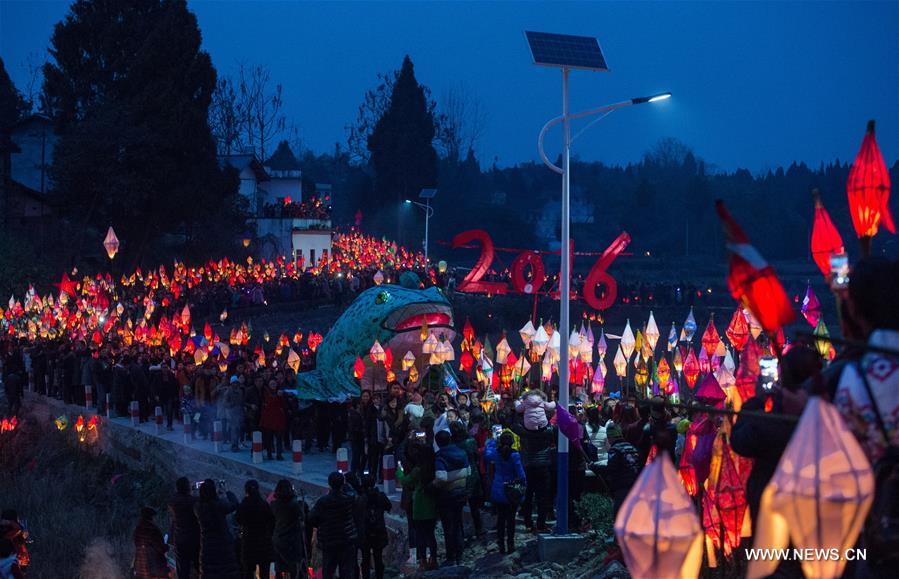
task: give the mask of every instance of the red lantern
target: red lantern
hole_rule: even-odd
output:
[[[831,255],[841,254],[845,251],[842,238],[833,223],[827,211],[824,207],[816,189],[814,193],[815,210],[811,242],[811,252],[816,264],[826,279],[830,278],[831,269],[830,262]]]
[[[697,441],[697,435],[688,433],[685,438],[684,448],[678,468],[679,474],[685,489],[690,496],[696,496],[698,489],[698,485],[695,468],[692,463],[692,457]]]
[[[726,331],[726,335],[734,348],[740,353],[745,346],[749,337],[749,326],[742,309],[737,308],[733,315],[730,323]]]
[[[695,386],[700,370],[699,363],[692,348],[688,347],[688,354],[683,366],[683,373],[688,385],[691,389]]]
[[[474,330],[469,320],[466,317],[466,321],[463,328],[463,335],[464,339],[469,343],[467,344],[472,344],[474,340],[475,335]]]
[[[468,350],[462,353],[460,360],[460,368],[467,373],[470,372],[474,364],[474,359],[472,355]]]
[[[748,307],[764,329],[772,332],[792,322],[795,318],[789,299],[774,270],[750,243],[749,239],[724,206],[720,199],[715,205],[723,223],[729,254],[730,269],[727,280],[732,296]]]
[[[881,222],[892,233],[896,232],[895,225],[888,204],[890,188],[890,178],[875,138],[875,124],[872,119],[868,124],[867,131],[860,150],[851,169],[847,183],[847,193],[854,227],[863,247],[864,253],[868,253],[870,240],[877,232]]]
[[[720,337],[714,324],[714,318],[710,317],[708,324],[702,337],[702,346],[709,360],[714,355],[720,341]]]
[[[354,365],[354,379],[361,380],[364,375],[364,371],[365,369],[364,364],[361,357],[357,356]]]

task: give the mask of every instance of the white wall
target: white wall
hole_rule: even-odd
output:
[[[331,232],[329,231],[294,231],[292,235],[293,241],[293,250],[297,258],[302,254],[306,267],[310,266],[312,259],[312,252],[314,252],[316,262],[321,259],[322,255],[326,252],[331,255]]]

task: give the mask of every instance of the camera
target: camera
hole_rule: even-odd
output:
[[[844,289],[848,288],[850,270],[849,265],[848,255],[845,253],[834,254],[830,256],[831,279],[831,288],[835,290]]]

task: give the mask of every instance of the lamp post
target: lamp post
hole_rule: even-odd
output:
[[[561,225],[560,322],[560,352],[563,356],[559,363],[559,405],[567,411],[569,399],[569,355],[568,348],[570,285],[570,157],[571,143],[589,127],[618,109],[634,105],[665,100],[672,95],[668,92],[646,97],[639,97],[576,113],[569,113],[569,73],[572,68],[599,71],[608,71],[603,55],[595,38],[527,32],[526,34],[536,65],[558,67],[562,69],[562,115],[547,122],[538,135],[538,152],[544,163],[552,170],[562,176]],[[560,535],[568,533],[568,439],[560,432],[558,436],[556,518],[555,534]],[[562,168],[557,166],[549,160],[544,151],[543,143],[546,132],[552,127],[561,123],[563,130]],[[597,116],[572,138],[570,127],[570,121],[591,116]],[[573,61],[572,52],[563,50],[566,46],[578,48],[580,55]]]
[[[420,193],[419,198],[425,199],[425,203],[422,203],[408,199],[404,200],[406,204],[413,204],[424,210],[426,218],[425,225],[425,236],[423,245],[425,261],[426,265],[428,262],[429,236],[429,220],[432,215],[433,217],[434,210],[430,205],[430,199],[436,195],[437,191],[436,189],[422,189]]]

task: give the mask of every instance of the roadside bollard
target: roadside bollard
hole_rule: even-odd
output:
[[[214,451],[219,454],[221,451],[223,435],[223,427],[222,422],[217,420],[213,422],[213,435]]]
[[[263,456],[262,433],[259,431],[254,431],[252,434],[252,462],[255,464],[259,464],[263,462]]]
[[[293,474],[297,475],[302,474],[303,470],[302,460],[303,462],[302,444],[301,440],[296,439],[292,441]]]
[[[106,397],[106,417],[108,421],[111,417],[111,394],[106,394],[105,399]]]
[[[336,468],[339,472],[344,473],[348,472],[348,452],[346,448],[338,448],[336,455]]]
[[[85,402],[85,406],[88,410],[94,407],[93,399],[93,395],[92,386],[86,385],[84,386]]]
[[[155,431],[154,429],[156,435],[160,435],[161,433],[163,422],[163,411],[161,406],[156,406],[154,411],[155,417]]]
[[[186,413],[182,415],[183,429],[183,440],[184,444],[190,444],[192,438],[192,434],[191,419],[190,415]]]
[[[139,401],[130,401],[130,408],[131,424],[135,427],[139,426],[140,413],[139,412]]]
[[[394,455],[384,455],[382,460],[383,464],[382,476],[383,480],[383,492],[388,495],[393,494],[396,490],[396,474],[395,459]]]

